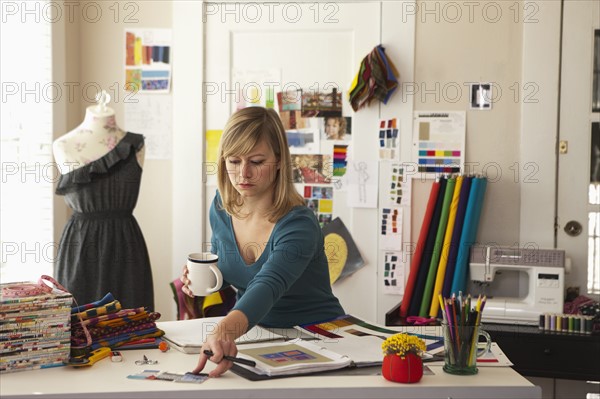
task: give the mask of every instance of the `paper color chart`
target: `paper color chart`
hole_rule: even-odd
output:
[[[402,265],[400,262],[401,251],[385,251],[383,254],[384,269],[383,274],[384,292],[388,294],[403,294],[404,290],[404,273]]]
[[[380,248],[383,249],[398,250],[401,248],[402,238],[402,208],[381,208],[381,217],[380,224],[381,228],[380,233]]]
[[[333,154],[333,176],[336,176],[340,177],[345,175],[347,167],[347,145],[334,145]]]
[[[391,163],[391,174],[389,190],[389,200],[391,204],[397,205],[401,205],[404,195],[405,183],[404,168],[401,164],[397,163]]]
[[[424,173],[460,173],[464,164],[465,152],[465,112],[416,112],[414,119],[413,145],[415,149],[415,155],[413,159],[417,159],[418,171]]]
[[[397,118],[386,120],[380,120],[379,127],[379,159],[388,159],[393,160],[397,159],[399,153],[398,149],[399,137],[398,121]]]

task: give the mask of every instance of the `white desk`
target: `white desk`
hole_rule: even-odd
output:
[[[494,398],[515,398],[530,399],[541,398],[541,389],[530,382],[508,367],[480,367],[477,376],[454,376],[443,372],[440,366],[430,366],[435,375],[425,375],[418,384],[401,384],[389,382],[381,376],[317,376],[288,378],[251,382],[229,371],[218,379],[210,379],[201,384],[180,383],[152,380],[133,380],[125,377],[149,369],[176,372],[190,371],[195,367],[198,355],[188,355],[172,349],[165,353],[154,350],[132,350],[122,351],[124,359],[122,363],[113,363],[107,357],[89,368],[62,367],[4,374],[0,375],[0,395],[1,399],[22,398],[54,398],[58,399],[81,398],[89,399],[94,398],[217,398],[221,399],[238,398],[284,398],[288,399],[325,398],[332,399],[395,398],[471,398],[475,399]],[[160,361],[157,365],[135,365],[135,360],[141,359],[144,354],[150,359]],[[207,369],[212,369],[215,365],[209,362]]]

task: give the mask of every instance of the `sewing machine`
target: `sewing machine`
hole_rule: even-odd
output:
[[[565,251],[552,249],[518,249],[505,247],[475,246],[471,248],[470,263],[470,282],[468,291],[472,296],[480,294],[488,296],[481,319],[485,322],[532,324],[538,324],[540,314],[547,313],[562,313],[564,302],[564,287]]]

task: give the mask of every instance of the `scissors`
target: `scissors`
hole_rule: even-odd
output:
[[[136,360],[135,363],[137,365],[145,365],[150,364],[148,365],[153,365],[158,363],[158,361],[148,359],[146,355],[143,355],[143,359],[141,360]]]

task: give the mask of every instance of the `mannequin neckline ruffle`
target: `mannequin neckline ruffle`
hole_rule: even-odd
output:
[[[60,176],[55,193],[58,195],[63,195],[79,185],[86,184],[92,181],[93,175],[107,174],[110,169],[121,161],[126,159],[130,156],[132,147],[137,153],[144,145],[144,135],[127,132],[114,148],[110,150],[107,154],[91,162],[84,166],[80,167]]]

